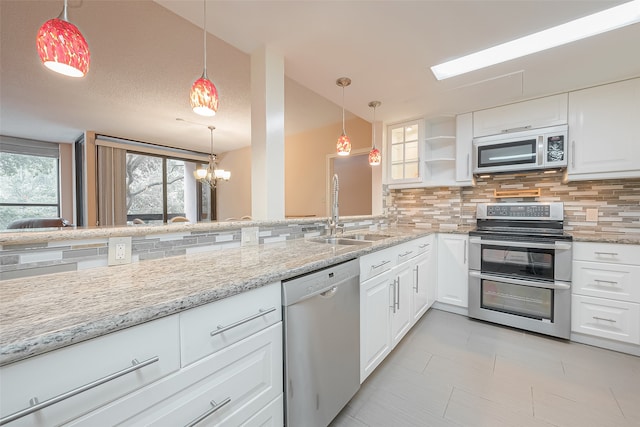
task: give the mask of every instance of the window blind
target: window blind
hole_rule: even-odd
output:
[[[117,138],[101,135],[96,135],[95,145],[100,146],[104,146],[123,150],[163,156],[173,158],[190,160],[204,163],[208,163],[208,154],[176,148],[141,142]]]
[[[57,143],[40,141],[13,137],[0,135],[0,152],[16,154],[30,155],[42,157],[59,158],[59,144]]]

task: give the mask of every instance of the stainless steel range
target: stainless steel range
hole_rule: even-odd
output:
[[[493,203],[477,205],[477,230],[469,233],[469,316],[475,318],[557,337],[568,339],[571,331],[571,284],[572,238],[563,232],[563,203]]]

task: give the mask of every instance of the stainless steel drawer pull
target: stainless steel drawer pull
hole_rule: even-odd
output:
[[[430,246],[430,244],[428,243],[424,244],[419,245],[419,248],[422,249],[423,249]]]
[[[381,267],[385,265],[390,263],[391,261],[389,260],[385,260],[387,261],[382,261],[381,263],[374,265],[371,266],[372,271],[373,270]]]
[[[32,398],[30,401],[31,406],[0,419],[0,425],[3,425],[62,401],[77,395],[81,393],[106,383],[127,374],[159,361],[159,357],[156,356],[140,362],[136,359],[132,359],[132,366],[106,376],[77,388],[64,393],[39,403],[37,397]]]
[[[416,293],[419,293],[419,265],[416,265],[415,272],[416,273],[415,280],[415,285],[414,289]]]
[[[619,283],[615,281],[604,280],[598,279],[594,279],[594,283],[595,282],[598,284],[603,283],[607,284],[616,285]]]
[[[259,309],[259,312],[255,314],[226,326],[218,325],[216,330],[212,331],[210,334],[212,337],[227,331],[237,326],[241,325],[250,321],[266,315],[272,312],[276,311],[276,307],[272,307],[268,309]]]
[[[219,410],[220,409],[229,403],[230,403],[231,399],[232,398],[228,397],[218,404],[213,400],[209,403],[212,405],[212,408],[189,423],[185,427],[192,427],[196,425]]]
[[[597,252],[593,252],[597,255],[605,255],[614,256],[618,256],[618,253],[610,252],[601,252],[595,251]]]
[[[400,257],[404,257],[409,255],[413,253],[413,251],[407,251],[403,253],[398,255]]]
[[[606,321],[609,322],[616,323],[617,321],[613,319],[601,318],[602,317],[593,316],[593,319],[598,320]]]

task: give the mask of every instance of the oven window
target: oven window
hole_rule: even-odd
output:
[[[540,288],[528,286],[512,284],[484,279],[481,282],[481,308],[537,319],[553,321],[553,315],[554,293],[552,289]]]
[[[532,164],[536,164],[536,139],[528,140],[478,147],[478,167],[489,167],[507,165]]]
[[[495,273],[524,278],[529,278],[541,280],[554,280],[554,249],[543,249],[512,247],[505,246],[482,245],[481,252],[481,271],[484,273]]]

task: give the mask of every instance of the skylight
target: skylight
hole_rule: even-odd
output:
[[[476,70],[558,46],[629,25],[640,22],[640,0],[634,0],[612,8],[581,18],[523,37],[452,60],[430,67],[437,79],[441,80]]]

